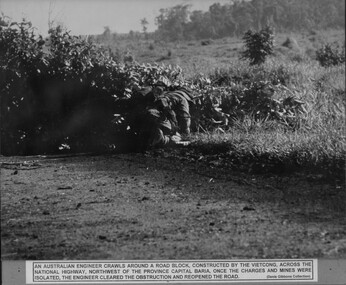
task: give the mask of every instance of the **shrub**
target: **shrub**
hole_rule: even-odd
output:
[[[124,56],[123,62],[124,61],[126,63],[131,63],[135,61],[134,56],[128,51]]]
[[[290,37],[286,37],[288,38],[282,43],[282,46],[289,48],[289,49],[300,50],[300,48],[296,40],[296,39]]]
[[[327,67],[344,63],[345,61],[345,47],[346,46],[340,47],[338,43],[330,44],[328,43],[323,46],[316,51],[316,58],[323,67]]]
[[[148,47],[149,50],[154,50],[155,48],[155,47],[154,43],[150,43]]]
[[[32,109],[32,105],[35,104],[33,97],[34,95],[29,83],[32,78],[38,75],[46,69],[47,65],[42,48],[45,43],[42,37],[35,37],[34,30],[30,22],[23,21],[22,23],[6,23],[8,24],[0,27],[0,75],[1,111],[0,109],[1,123],[2,151],[8,151],[14,153],[18,152],[20,148],[20,142],[28,140],[28,132],[38,132],[39,130],[28,123]]]
[[[213,40],[209,39],[210,40],[205,40],[201,41],[201,45],[204,46],[205,46],[209,45],[213,43]]]
[[[249,59],[251,65],[256,65],[264,63],[267,56],[273,54],[274,42],[274,32],[271,27],[267,26],[267,27],[258,32],[254,32],[251,30],[249,30],[244,34],[243,39],[245,43],[245,50],[241,54],[241,59]]]
[[[211,131],[214,129],[221,129],[225,130],[231,127],[235,121],[244,121],[245,118],[251,118],[252,123],[260,124],[272,121],[278,122],[283,128],[290,129],[296,129],[300,127],[301,123],[305,116],[304,103],[294,96],[288,88],[280,84],[275,85],[271,82],[258,80],[254,81],[245,81],[237,83],[233,83],[227,86],[215,86],[210,79],[201,77],[195,83],[194,88],[201,96],[193,107],[192,112],[192,126],[198,130],[199,128],[206,131]]]
[[[123,131],[127,123],[115,124],[113,118],[118,109],[118,98],[128,98],[132,96],[132,90],[136,87],[153,85],[162,75],[173,83],[181,81],[181,68],[146,64],[140,65],[135,62],[127,65],[115,61],[108,50],[99,47],[78,37],[73,36],[59,27],[50,30],[47,41],[43,40],[42,36],[36,36],[30,23],[24,21],[20,23],[13,23],[0,27],[0,53],[1,101],[1,122],[2,154],[10,155],[19,154],[49,153],[56,152],[68,145],[72,152],[100,149],[106,149],[112,144],[117,143],[126,135]]]

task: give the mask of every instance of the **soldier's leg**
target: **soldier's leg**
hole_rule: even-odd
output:
[[[181,97],[180,104],[177,109],[177,115],[179,118],[179,124],[180,130],[184,135],[188,135],[190,134],[191,118],[189,107],[189,103],[188,102],[185,98]]]
[[[181,117],[180,119],[179,117],[179,122],[180,132],[184,135],[190,135],[191,118],[189,117]]]
[[[192,118],[188,117],[186,118],[185,119],[185,133],[188,135],[190,135],[191,119]]]
[[[152,133],[151,136],[149,145],[151,146],[149,147],[161,147],[168,144],[170,141],[169,137],[163,133],[163,131],[159,128],[155,128]]]

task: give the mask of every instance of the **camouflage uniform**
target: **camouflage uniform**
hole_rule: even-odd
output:
[[[140,150],[145,150],[149,148],[166,146],[175,144],[181,140],[180,135],[176,131],[174,124],[163,115],[163,113],[156,109],[152,108],[148,108],[140,114],[137,115],[136,130],[139,137],[139,142],[138,142]]]
[[[192,100],[189,94],[189,90],[183,88],[173,91],[165,91],[157,97],[155,102],[159,110],[163,112],[164,114],[182,134],[189,135],[190,133],[191,118],[189,104]]]
[[[190,98],[181,90],[164,92],[163,89],[157,88],[144,88],[135,92],[131,102],[130,112],[127,117],[131,130],[137,137],[136,147],[138,151],[143,151],[149,148],[156,147],[160,147],[168,145],[182,144],[186,144],[185,142],[181,142],[181,137],[178,132],[179,128],[184,134],[190,134],[190,119],[188,98],[190,101]]]

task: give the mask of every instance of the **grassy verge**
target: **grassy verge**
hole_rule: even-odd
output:
[[[346,135],[332,131],[328,134],[322,133],[298,131],[294,132],[255,130],[249,132],[245,132],[240,130],[233,130],[226,133],[193,134],[192,139],[192,146],[194,154],[216,166],[225,167],[242,171],[259,174],[269,173],[282,174],[291,174],[297,172],[309,173],[322,175],[327,178],[332,178],[343,179],[345,173]]]
[[[239,61],[225,69],[216,69],[208,74],[213,79],[220,79],[227,84],[232,84],[236,78],[240,84],[246,80],[252,81],[267,80],[271,82],[279,82],[289,88],[290,93],[275,93],[274,97],[281,98],[291,94],[299,98],[304,102],[305,114],[301,116],[300,127],[293,131],[284,127],[277,122],[269,121],[259,122],[252,118],[250,114],[236,121],[226,132],[222,131],[194,134],[192,138],[194,151],[211,161],[213,164],[253,173],[268,173],[287,174],[300,172],[317,174],[330,178],[345,179],[346,136],[345,127],[345,66],[341,65],[327,68],[322,67],[315,61],[294,62],[288,59],[272,58],[261,66],[250,67],[245,63]]]

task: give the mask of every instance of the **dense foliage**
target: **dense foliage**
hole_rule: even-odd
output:
[[[233,83],[229,86],[212,84],[209,78],[199,78],[199,82],[203,84],[199,91],[202,95],[196,102],[192,109],[193,123],[196,130],[207,131],[219,130],[224,132],[237,125],[245,126],[248,119],[251,125],[253,122],[260,125],[264,123],[272,124],[276,127],[287,129],[295,129],[299,128],[306,115],[306,111],[304,107],[304,103],[295,96],[292,93],[287,87],[279,83],[275,84],[269,81],[245,81],[239,84]]]
[[[320,63],[321,65],[325,67],[332,66],[344,63],[345,61],[345,46],[341,47],[336,43],[334,45],[330,44],[326,44],[324,45],[316,51],[316,58]]]
[[[283,87],[278,80],[269,81],[261,80],[239,82],[226,86],[219,79],[223,76],[218,76],[211,81],[209,77],[201,77],[190,82],[184,78],[181,68],[170,66],[132,63],[126,64],[118,62],[105,50],[92,43],[71,35],[59,27],[50,30],[47,40],[35,35],[31,24],[25,21],[21,23],[13,23],[2,26],[0,32],[0,47],[2,52],[0,60],[1,84],[1,120],[2,154],[13,154],[49,153],[64,149],[75,151],[104,150],[128,145],[129,135],[126,119],[126,109],[119,98],[130,98],[138,88],[155,84],[163,76],[171,86],[187,86],[193,89],[196,99],[192,108],[194,129],[210,130],[221,127],[227,130],[235,120],[243,120],[244,114],[251,115],[256,120],[276,120],[288,127],[294,127],[299,113],[300,104],[294,103],[288,104],[287,98],[275,99],[275,95]]]
[[[218,3],[212,4],[206,12],[196,10],[190,11],[188,5],[180,5],[170,8],[160,10],[160,15],[156,18],[157,30],[157,34],[163,38],[172,40],[187,39],[220,38],[227,36],[240,36],[249,29],[260,30],[268,24],[274,26],[277,31],[295,31],[319,29],[340,28],[344,28],[345,24],[345,0],[293,0],[289,1],[275,0],[253,0],[249,1],[235,0],[227,4],[222,5]]]
[[[2,154],[25,154],[55,152],[60,149],[70,148],[74,151],[85,151],[94,149],[107,148],[112,144],[119,144],[118,130],[113,123],[114,115],[117,111],[117,99],[131,96],[132,89],[136,86],[153,84],[161,75],[165,76],[173,80],[179,72],[172,68],[136,64],[128,66],[117,62],[103,49],[78,37],[73,36],[59,27],[50,30],[47,40],[35,35],[34,30],[29,22],[24,21],[20,23],[4,23],[0,28],[0,33],[1,121]]]

